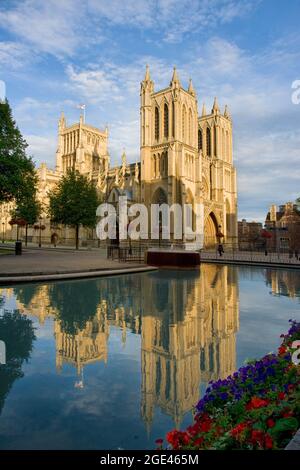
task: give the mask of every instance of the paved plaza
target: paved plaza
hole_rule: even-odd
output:
[[[13,252],[2,253],[0,257],[0,283],[13,282],[14,279],[18,283],[21,278],[25,280],[45,280],[45,276],[50,279],[56,278],[59,279],[68,278],[70,273],[77,274],[71,277],[86,277],[92,275],[99,275],[104,274],[133,272],[151,269],[145,265],[137,262],[120,262],[117,260],[106,259],[106,249],[79,250],[79,251],[68,249],[48,249],[44,248],[38,249],[29,248],[24,250],[22,256],[15,256]]]

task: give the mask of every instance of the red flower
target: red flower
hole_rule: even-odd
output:
[[[230,431],[231,436],[236,438],[237,439],[239,438],[241,433],[247,428],[248,424],[244,422],[242,423],[240,423],[236,426]]]
[[[249,412],[249,410],[260,408],[268,405],[269,404],[269,400],[265,400],[258,397],[252,397],[252,398],[248,404],[247,403],[246,408]]]
[[[196,421],[193,425],[188,427],[187,430],[188,434],[193,437],[200,433],[201,431],[201,423],[200,421]]]
[[[287,350],[286,346],[282,345],[278,348],[278,354],[281,356],[285,354]]]
[[[275,422],[274,420],[270,418],[270,419],[267,420],[267,425],[270,429],[271,428],[275,426]]]
[[[182,432],[175,429],[174,430],[169,432],[166,437],[168,443],[172,444],[173,449],[177,449],[181,447],[182,445],[186,445],[190,442],[190,438],[186,432]]]
[[[211,420],[203,420],[202,422],[201,420],[199,427],[201,432],[208,432],[211,428]]]
[[[261,447],[263,447],[264,441],[264,433],[261,431],[257,430],[253,430],[251,434],[251,438],[250,440],[253,445],[257,444]]]
[[[204,437],[199,437],[201,438],[196,439],[193,444],[193,446],[198,447],[199,447],[203,444],[204,440]]]
[[[178,448],[179,444],[179,441],[178,432],[175,428],[174,430],[167,433],[166,438],[167,442],[172,445],[172,446],[174,449]]]
[[[273,447],[273,441],[271,437],[268,433],[266,433],[265,438],[265,448],[268,449],[272,449]]]
[[[161,446],[163,443],[163,439],[161,438],[159,438],[155,440],[155,442],[156,444]]]
[[[278,399],[280,400],[284,400],[285,396],[285,393],[283,392],[279,392],[278,395]]]

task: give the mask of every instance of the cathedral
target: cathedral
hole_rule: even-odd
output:
[[[85,123],[82,115],[78,123],[68,126],[63,113],[60,117],[58,127],[58,141],[55,170],[51,170],[44,163],[38,168],[39,186],[39,197],[45,207],[47,207],[48,194],[61,177],[70,169],[75,169],[93,181],[98,190],[101,201],[109,202],[118,207],[119,196],[126,196],[128,204],[143,203],[148,208],[154,203],[181,204],[190,204],[193,208],[197,204],[203,204],[204,247],[214,247],[218,241],[231,245],[237,245],[237,204],[236,171],[233,165],[232,146],[232,121],[227,107],[221,112],[216,97],[209,113],[204,104],[199,115],[197,95],[191,80],[186,90],[182,85],[175,67],[170,82],[166,88],[156,91],[148,65],[140,89],[140,162],[129,163],[124,151],[120,166],[114,167],[110,166],[108,129],[102,130]],[[41,226],[43,243],[66,244],[72,245],[74,241],[73,229],[69,227],[55,226],[47,219],[46,211],[39,224],[30,229],[29,240],[36,242],[40,236]],[[98,241],[94,230],[81,228],[80,241],[81,246],[97,246]],[[8,222],[7,208],[2,207],[2,224],[6,239],[14,239]],[[195,219],[190,224],[195,228]]]

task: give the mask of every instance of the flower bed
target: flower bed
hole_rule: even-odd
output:
[[[292,358],[294,341],[300,340],[300,323],[290,320],[291,325],[287,335],[281,335],[283,341],[276,354],[269,354],[257,361],[250,362],[225,380],[210,382],[204,396],[197,405],[195,410],[194,423],[184,431],[174,430],[168,433],[166,439],[171,449],[283,449],[294,435],[300,424],[300,367],[292,362]],[[160,449],[163,445],[163,440],[159,438],[156,442]]]

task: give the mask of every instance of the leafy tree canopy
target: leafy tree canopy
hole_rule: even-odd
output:
[[[25,198],[23,198],[17,202],[17,206],[14,210],[12,215],[14,219],[21,219],[25,220],[28,225],[33,225],[39,219],[41,212],[41,203],[37,199],[35,193],[30,196]]]
[[[75,227],[81,225],[87,227],[92,227],[96,225],[96,210],[99,203],[97,191],[92,182],[88,180],[85,176],[74,170],[72,170],[62,177],[54,190],[49,196],[49,213],[51,220],[55,223],[60,223]]]
[[[27,144],[13,119],[11,109],[7,100],[0,104],[0,202],[8,202],[12,200],[20,201],[24,198],[28,198],[34,193],[37,182],[37,177],[32,159],[26,155]]]

